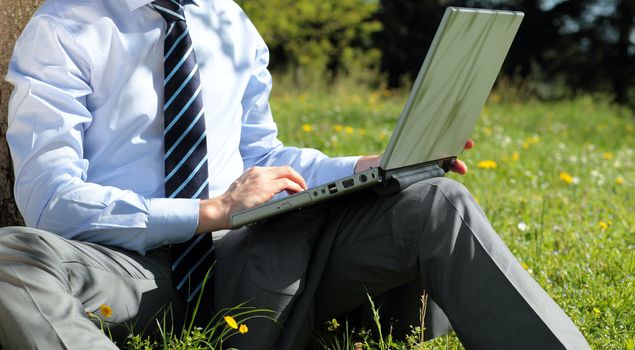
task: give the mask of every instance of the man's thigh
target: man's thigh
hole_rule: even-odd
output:
[[[409,285],[403,292],[415,297],[406,304],[416,310],[423,287],[419,280],[420,275],[412,262],[415,249],[410,249],[421,240],[416,228],[429,210],[425,207],[431,204],[426,202],[426,194],[430,187],[427,182],[436,182],[431,180],[413,185],[403,191],[389,195],[381,196],[370,190],[359,194],[337,205],[329,215],[333,221],[339,222],[332,249],[316,294],[316,321],[320,322],[349,311],[368,301],[368,295],[375,297],[403,286]],[[419,292],[412,294],[415,289]]]
[[[458,182],[445,178],[433,178],[416,183],[397,193],[381,196],[370,190],[337,204],[329,215],[329,220],[339,223],[330,255],[315,296],[315,322],[323,322],[361,306],[370,309],[367,302],[370,295],[380,306],[384,317],[395,317],[397,329],[408,330],[410,324],[420,324],[421,297],[427,282],[417,259],[423,244],[430,250],[435,250],[435,241],[425,239],[424,228],[428,222],[442,218],[447,215],[440,204],[439,188],[455,190],[465,196],[466,202],[472,200],[467,191]],[[430,330],[427,335],[442,335],[450,330],[449,321],[433,300],[428,300],[425,326]]]
[[[403,222],[403,218],[410,216],[425,220],[419,213],[427,212],[420,204],[425,202],[430,184],[416,185],[401,193],[381,197],[370,191],[363,191],[357,194],[275,218],[254,227],[232,231],[216,242],[215,293],[216,310],[246,302],[251,306],[272,310],[274,318],[284,326],[286,336],[299,326],[305,334],[305,315],[310,308],[306,304],[315,302],[318,320],[326,319],[355,308],[367,300],[366,293],[377,295],[416,280],[418,275],[412,264],[405,264],[416,258],[409,247],[419,241],[417,230],[407,227],[417,222]],[[260,340],[280,331],[262,324],[250,328],[249,336],[232,339],[236,341],[251,338]],[[412,303],[418,311],[419,299],[414,296]],[[266,334],[257,334],[260,329]]]
[[[113,329],[115,338],[125,339],[129,326],[137,331],[156,329],[156,323],[152,321],[155,315],[161,316],[161,311],[171,308],[173,315],[166,319],[180,321],[185,305],[172,285],[169,263],[169,252],[163,248],[151,251],[145,256],[120,249],[64,239],[54,234],[29,228],[5,228],[0,230],[0,252],[1,268],[0,293],[11,296],[1,297],[5,306],[2,329],[5,335],[12,331],[19,333],[31,324],[50,324],[51,332],[58,333],[57,337],[73,340],[73,334],[65,334],[66,330],[70,332],[81,330],[90,331],[90,326],[86,321],[87,313],[106,320],[108,325],[123,325]],[[100,311],[100,305],[108,305],[113,313],[106,318]],[[7,326],[7,318],[12,318],[12,326]]]

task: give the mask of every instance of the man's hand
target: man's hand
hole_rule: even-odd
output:
[[[232,214],[261,204],[269,200],[279,192],[286,191],[292,194],[307,189],[307,185],[301,175],[287,165],[280,167],[254,167],[249,169],[236,180],[223,195],[215,198],[201,201],[199,215],[199,225],[196,233],[212,232],[217,230],[230,228],[230,218]]]
[[[466,165],[462,160],[456,159],[452,164],[450,168],[450,171],[457,173],[461,175],[465,175],[467,173],[468,169]],[[475,143],[472,139],[468,139],[464,147],[465,150],[468,150],[474,147]]]
[[[373,155],[369,156],[364,156],[360,158],[357,162],[355,166],[355,174],[357,174],[367,170],[373,167],[379,167],[381,160],[382,155]],[[466,174],[468,169],[466,165],[463,161],[457,159],[451,164],[450,171],[463,175]],[[464,147],[465,150],[468,150],[474,147],[474,142],[472,139],[468,139]]]

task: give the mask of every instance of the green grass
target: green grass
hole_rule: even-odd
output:
[[[498,232],[521,263],[575,322],[594,349],[635,349],[635,173],[635,114],[610,104],[606,98],[583,96],[571,101],[542,103],[537,101],[517,102],[493,93],[472,136],[477,146],[460,157],[471,167],[466,176],[448,175],[465,184],[477,199]],[[288,145],[317,148],[332,156],[379,153],[383,150],[406,98],[406,92],[364,91],[353,94],[354,89],[340,84],[329,90],[313,89],[311,93],[301,93],[291,88],[275,89],[271,99],[272,107],[283,141]],[[324,326],[309,348],[332,349],[356,349],[351,344],[363,340],[363,349],[463,349],[457,338],[452,334],[418,346],[419,335],[393,340],[390,335],[378,336],[376,329],[360,330],[349,329],[345,320],[341,319]],[[155,342],[136,335],[129,339],[128,349],[185,349],[206,348],[209,343],[217,344],[228,336],[241,336],[221,318],[227,314],[238,317],[239,322],[247,321],[246,315],[234,310],[226,310],[206,328],[191,328],[175,333],[162,329],[163,340]]]
[[[635,114],[610,104],[606,98],[583,96],[572,101],[554,102],[505,102],[495,93],[488,103],[473,135],[477,147],[461,156],[471,169],[467,176],[450,175],[466,185],[477,199],[496,229],[518,259],[575,322],[594,349],[633,349],[635,345],[635,198]],[[383,150],[405,99],[406,94],[381,91],[354,94],[335,88],[331,91],[301,94],[289,89],[275,90],[271,100],[273,111],[281,133],[280,138],[288,145],[318,148],[330,155],[373,154]],[[454,349],[463,347],[453,335],[426,344],[426,349]],[[478,163],[485,160],[495,161],[496,168],[479,168]]]

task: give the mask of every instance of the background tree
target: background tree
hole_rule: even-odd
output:
[[[614,74],[614,88],[617,102],[621,103],[625,103],[629,101],[629,91],[628,84],[635,82],[635,65],[633,62],[635,59],[635,53],[634,44],[631,40],[635,35],[633,35],[635,23],[635,1],[631,0],[620,0],[616,6],[618,35],[617,52],[617,68]],[[630,102],[635,103],[635,96],[630,96]],[[635,91],[635,89],[630,89],[630,91]]]
[[[355,66],[369,67],[379,62],[380,52],[373,48],[371,34],[381,29],[381,23],[372,18],[378,7],[377,1],[357,0],[237,0],[263,36],[272,54],[271,66],[273,70],[295,72],[297,82],[302,82],[302,77],[312,71],[312,78],[324,79],[324,72],[336,73],[348,70]]]
[[[382,53],[382,68],[388,75],[391,86],[399,85],[404,76],[412,78],[416,75],[446,6],[459,6],[518,10],[523,11],[526,15],[503,68],[503,74],[528,82],[537,96],[545,98],[563,98],[562,91],[608,92],[614,95],[617,102],[629,104],[635,108],[635,0],[403,0],[397,1],[381,0],[377,16],[378,20],[383,23],[383,30],[375,35],[375,42]]]
[[[375,43],[382,53],[382,70],[388,73],[388,82],[391,87],[401,85],[403,79],[414,79],[419,70],[428,49],[431,44],[435,31],[443,15],[447,1],[427,0],[381,0],[377,15],[378,20],[383,24],[383,29],[374,36]]]

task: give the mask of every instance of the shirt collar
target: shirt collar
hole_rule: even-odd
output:
[[[154,0],[125,0],[128,6],[131,11],[139,8],[152,2]],[[184,2],[185,4],[190,3],[191,3],[198,6],[197,0],[185,0]]]

